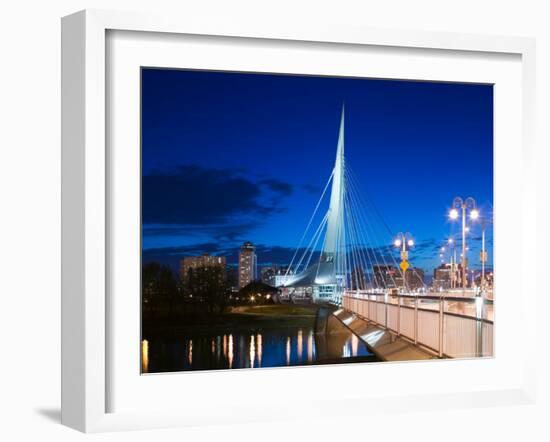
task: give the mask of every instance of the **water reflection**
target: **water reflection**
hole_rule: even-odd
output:
[[[291,340],[290,336],[287,337],[286,348],[286,365],[288,365],[290,364],[291,348]]]
[[[327,361],[331,363],[347,358],[372,356],[362,341],[354,335],[329,336],[325,335],[315,335],[313,328],[267,329],[244,333],[236,331],[232,333],[216,334],[168,339],[147,338],[142,341],[142,372],[147,373],[172,371],[270,367],[312,364]],[[181,358],[182,353],[185,357]]]
[[[345,357],[357,357],[359,354],[359,350],[360,342],[359,338],[355,335],[352,334],[345,342],[342,348],[342,356]]]
[[[149,356],[148,341],[144,339],[142,342],[141,354],[142,356],[142,373],[148,373],[149,360]]]
[[[254,363],[256,352],[255,343],[255,339],[254,335],[250,335],[249,353],[250,367],[253,368],[254,368]]]
[[[231,335],[229,335],[229,345],[227,354],[228,362],[228,368],[233,368],[233,336]],[[224,351],[224,355],[225,357],[225,353]]]
[[[262,365],[262,335],[258,333],[256,337],[257,339],[257,353],[258,363],[258,367],[261,367]]]
[[[358,353],[359,339],[356,335],[352,335],[351,338],[352,357],[356,357]]]

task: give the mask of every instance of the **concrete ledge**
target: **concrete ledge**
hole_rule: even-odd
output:
[[[331,315],[357,335],[378,358],[384,361],[401,361],[420,360],[437,359],[437,356],[407,340],[394,334],[388,330],[374,324],[344,309],[339,309]]]

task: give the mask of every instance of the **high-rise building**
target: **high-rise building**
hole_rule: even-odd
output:
[[[399,268],[393,265],[381,264],[373,265],[373,283],[376,288],[399,288],[403,287],[403,273]],[[406,289],[411,290],[419,289],[424,287],[424,271],[416,267],[412,267],[405,271]]]
[[[220,273],[220,277],[222,281],[225,280],[226,274],[226,258],[222,256],[212,256],[207,253],[203,253],[205,254],[198,256],[186,257],[180,261],[180,277],[182,281],[186,281],[189,275],[189,270],[204,267],[220,267],[222,271]]]
[[[433,282],[433,288],[436,290],[444,290],[452,288],[462,288],[462,273],[463,275],[462,266],[460,263],[455,266],[453,272],[453,266],[449,263],[443,263],[438,267],[434,269]]]
[[[256,271],[257,264],[257,260],[255,250],[255,246],[250,242],[246,242],[240,247],[239,258],[239,289],[244,287],[257,278]]]
[[[374,283],[375,287],[380,288],[394,288],[402,286],[402,279],[400,271],[396,266],[384,264],[376,264],[372,266],[373,272]]]

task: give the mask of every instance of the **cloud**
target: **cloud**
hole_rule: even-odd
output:
[[[307,193],[315,195],[320,195],[321,193],[321,188],[317,186],[309,184],[306,184],[302,185],[302,187]]]
[[[224,169],[209,169],[194,165],[183,165],[169,171],[155,171],[142,178],[143,236],[150,239],[161,237],[174,239],[195,237],[210,241],[234,242],[239,241],[249,232],[258,227],[270,216],[285,211],[284,201],[293,191],[293,185],[273,178],[253,179],[242,170]]]
[[[148,224],[143,226],[143,236],[151,239],[161,237],[184,238],[188,239],[194,237],[208,237],[217,241],[230,242],[238,241],[248,232],[255,228],[257,224],[253,222],[246,222],[242,223],[236,222],[225,224],[186,225],[172,224],[168,225],[162,224]]]
[[[274,179],[265,179],[259,183],[268,187],[272,191],[277,194],[281,196],[288,196],[292,193],[293,189],[292,185],[288,183],[284,182]]]
[[[227,169],[208,169],[195,165],[186,165],[169,172],[152,172],[142,178],[143,224],[172,225],[209,225],[230,223],[235,217],[265,218],[284,209],[280,204],[292,191],[292,185],[275,179],[265,179],[259,182],[254,182],[241,172]]]

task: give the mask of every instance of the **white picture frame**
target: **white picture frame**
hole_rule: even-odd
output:
[[[199,406],[194,414],[184,410],[152,410],[109,412],[108,396],[111,387],[108,374],[112,356],[109,352],[108,327],[112,319],[107,294],[109,285],[108,264],[108,246],[111,232],[107,227],[111,201],[108,184],[106,71],[107,55],[106,34],[110,31],[138,31],[177,35],[219,36],[291,42],[334,43],[341,45],[362,45],[383,48],[424,49],[476,53],[480,58],[487,54],[512,54],[521,58],[521,138],[521,244],[521,295],[519,310],[536,304],[536,287],[534,279],[525,277],[528,266],[526,256],[535,256],[535,197],[534,152],[535,42],[527,38],[366,29],[311,24],[298,28],[290,25],[241,22],[219,23],[188,17],[170,17],[109,11],[87,10],[62,18],[62,347],[62,423],[85,432],[207,424],[212,417],[203,414]],[[477,405],[497,405],[501,403],[530,403],[534,400],[535,384],[535,350],[535,324],[533,320],[522,329],[524,342],[521,372],[510,386],[453,393],[434,393],[404,397],[396,390],[378,398],[375,405],[370,401],[360,407],[361,413],[384,409],[407,409],[407,403],[425,408],[468,407],[474,400]],[[264,408],[239,419],[246,421],[262,420],[269,411],[270,420],[294,416],[293,412],[278,405]],[[352,397],[345,405],[339,402],[338,413],[357,413],[357,397]],[[311,415],[323,415],[321,403],[314,398],[308,402],[312,407]],[[284,379],[296,378],[301,370],[285,371]],[[220,402],[216,416],[222,421],[224,404]],[[250,370],[238,372],[239,379],[250,375]],[[235,422],[235,415],[227,415],[227,422]],[[270,376],[277,376],[277,370],[269,370]]]

